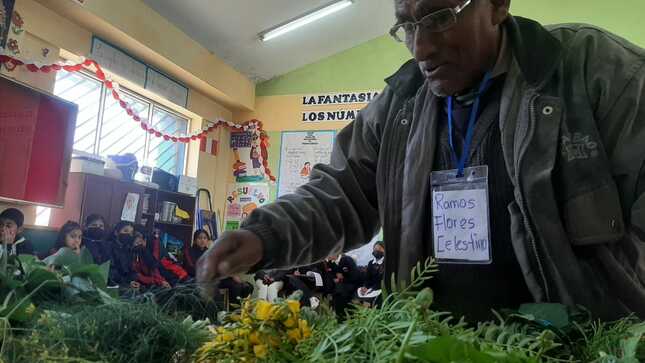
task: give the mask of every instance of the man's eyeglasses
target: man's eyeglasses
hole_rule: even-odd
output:
[[[397,42],[404,42],[408,36],[414,36],[419,28],[420,26],[423,31],[434,32],[442,32],[448,30],[456,24],[457,20],[457,15],[465,9],[473,0],[466,0],[462,5],[452,8],[443,9],[429,14],[425,16],[418,21],[401,23],[391,27],[390,34]]]

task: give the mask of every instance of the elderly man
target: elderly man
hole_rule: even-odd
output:
[[[387,88],[337,137],[331,163],[314,167],[309,184],[250,215],[242,230],[225,235],[200,261],[199,278],[204,281],[251,269],[304,265],[364,244],[382,227],[387,248],[386,272],[406,280],[414,263],[431,255],[439,260],[440,271],[433,286],[438,305],[478,320],[492,308],[513,307],[525,301],[552,302],[585,306],[599,318],[610,319],[632,313],[645,317],[645,51],[621,38],[588,25],[573,24],[544,27],[534,21],[509,15],[510,0],[395,0],[396,24],[390,33],[409,48],[414,57],[387,80]]]

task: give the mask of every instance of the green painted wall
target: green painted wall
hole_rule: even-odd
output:
[[[388,36],[383,36],[268,81],[258,84],[256,88],[256,96],[263,96],[381,89],[384,85],[383,79],[396,71],[401,64],[411,56],[404,46],[391,40]],[[645,10],[645,0],[512,0],[512,14],[533,18],[544,24],[568,22],[580,22],[593,24],[602,27],[618,34],[645,48],[645,26],[642,21]]]
[[[309,93],[382,89],[384,85],[383,79],[392,73],[406,60],[410,58],[410,53],[403,45],[395,42],[388,36],[382,36],[322,60],[260,84],[256,88],[256,96],[284,95],[289,94],[304,94]]]

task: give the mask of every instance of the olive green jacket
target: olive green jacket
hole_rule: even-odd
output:
[[[511,16],[505,24],[513,55],[513,63],[505,81],[500,110],[500,123],[502,147],[508,171],[515,188],[515,200],[509,207],[512,242],[526,282],[536,301],[584,305],[598,317],[609,319],[633,312],[645,319],[645,51],[619,37],[588,25],[572,24],[544,27],[528,19]],[[265,247],[265,257],[258,267],[273,268],[307,264],[364,244],[382,227],[386,244],[386,271],[406,280],[413,265],[431,255],[432,242],[427,238],[429,177],[437,143],[438,100],[427,88],[414,61],[410,61],[386,81],[388,85],[381,95],[360,113],[358,119],[338,134],[330,165],[317,165],[309,182],[297,191],[252,214],[243,226],[261,237]]]

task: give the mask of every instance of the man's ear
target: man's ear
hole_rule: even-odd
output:
[[[24,226],[20,226],[19,228],[18,226],[17,233],[18,234],[22,234],[24,230]]]
[[[493,25],[499,25],[505,21],[509,15],[510,4],[511,0],[490,0],[492,7],[493,11],[491,20]]]

